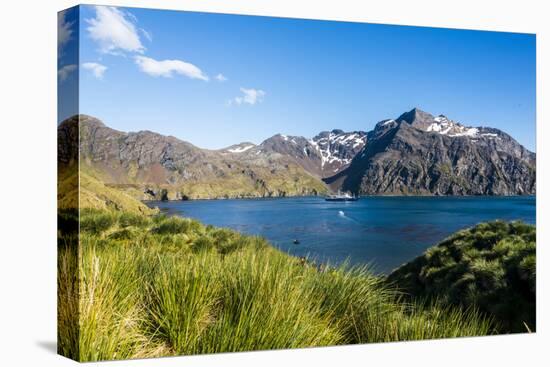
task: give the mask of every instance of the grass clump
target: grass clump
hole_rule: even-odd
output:
[[[96,234],[99,234],[106,231],[113,226],[118,217],[108,212],[100,212],[98,211],[92,215],[82,215],[80,222],[80,228],[82,231],[89,232]]]
[[[499,332],[522,332],[535,330],[536,252],[536,234],[535,227],[521,222],[510,222],[495,221],[480,224],[472,228],[461,231],[428,250],[425,254],[395,270],[388,278],[389,282],[397,285],[404,291],[416,298],[438,299],[447,304],[460,306],[466,308],[475,306],[486,315],[490,315],[497,321]]]
[[[216,295],[217,289],[210,285],[214,279],[212,269],[204,271],[210,264],[206,256],[192,257],[191,262],[183,266],[178,257],[170,256],[164,258],[160,258],[157,264],[158,268],[151,276],[146,290],[147,297],[149,329],[156,338],[164,341],[175,354],[190,354],[195,351],[205,330],[211,322],[214,316],[217,299]]]
[[[192,232],[198,232],[202,230],[202,227],[199,222],[189,219],[180,219],[176,217],[164,217],[163,220],[159,221],[157,225],[153,229],[154,232],[160,234],[176,234]]]
[[[106,210],[92,209],[80,211],[80,254],[76,255],[66,247],[59,247],[59,280],[61,299],[74,301],[60,303],[59,315],[60,341],[62,353],[81,361],[89,361],[175,355],[306,347],[373,342],[426,339],[459,336],[487,335],[493,332],[490,320],[473,309],[466,309],[436,303],[405,302],[398,292],[364,267],[319,267],[281,252],[270,246],[263,238],[243,235],[231,230],[206,226],[189,219],[161,216],[151,217]],[[67,258],[77,262],[79,277],[75,278]],[[532,263],[525,261],[521,267],[528,273]],[[79,322],[75,326],[75,313]]]

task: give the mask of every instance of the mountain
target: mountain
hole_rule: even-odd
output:
[[[535,193],[536,173],[536,156],[503,131],[488,127],[471,127],[452,120],[443,115],[435,116],[416,108],[393,119],[382,120],[369,132],[358,131],[346,132],[340,130],[324,131],[311,138],[277,134],[258,144],[244,142],[218,150],[201,149],[186,141],[148,131],[126,133],[112,129],[96,118],[84,114],[61,123],[58,132],[60,143],[77,133],[76,125],[80,123],[80,155],[81,169],[91,178],[96,179],[110,187],[122,188],[127,194],[139,199],[166,199],[170,200],[208,198],[268,197],[323,194],[331,190],[341,190],[368,195],[519,195]],[[66,160],[75,153],[76,146],[60,146],[60,161]]]
[[[276,156],[284,156],[289,160],[298,165],[314,176],[321,178],[329,177],[347,167],[358,152],[364,147],[367,134],[364,132],[345,132],[341,130],[323,131],[311,139],[309,139],[299,136],[292,136],[279,134],[267,139],[257,146],[253,147],[247,151],[247,155],[241,159],[252,159],[260,155],[275,157]]]
[[[167,199],[171,200],[207,198],[264,197],[324,194],[328,188],[319,178],[312,175],[284,155],[258,156],[242,160],[240,154],[251,149],[247,147],[254,144],[233,146],[221,151],[202,149],[171,136],[166,136],[148,131],[126,133],[112,129],[96,118],[84,114],[63,122],[58,131],[71,131],[66,125],[80,124],[80,156],[81,170],[109,186],[116,187],[139,199]]]
[[[394,119],[380,121],[367,136],[367,144],[355,157],[347,168],[324,180],[332,189],[341,189],[368,195],[511,195],[534,194],[536,187],[536,156],[503,131],[494,128],[465,126],[442,115],[436,117],[416,108]]]
[[[322,132],[312,139],[312,143],[319,152],[321,156],[321,165],[324,177],[328,174],[332,175],[347,167],[358,152],[360,152],[366,144],[367,134],[361,131],[345,132],[336,129],[329,132]]]

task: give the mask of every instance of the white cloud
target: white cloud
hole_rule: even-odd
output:
[[[103,79],[104,74],[107,69],[107,67],[101,64],[93,62],[87,62],[82,64],[82,67],[87,70],[91,71],[94,76],[99,79]]]
[[[58,77],[61,82],[65,81],[71,73],[77,70],[77,65],[73,64],[69,64],[62,67],[58,70]]]
[[[227,78],[222,74],[220,73],[215,76],[215,79],[221,82],[227,81]]]
[[[136,56],[135,60],[141,71],[142,71],[152,76],[159,77],[171,77],[175,74],[179,74],[192,79],[198,79],[206,81],[210,79],[196,65],[179,60],[157,60],[143,56]]]
[[[143,53],[145,49],[141,42],[137,29],[135,25],[136,19],[132,14],[118,9],[114,7],[100,6],[96,6],[95,9],[96,14],[95,18],[85,20],[90,25],[86,28],[90,37],[99,44],[99,51],[105,53],[118,54],[122,52],[130,52]]]
[[[67,11],[63,11],[58,13],[57,33],[58,35],[58,57],[62,56],[62,50],[65,44],[68,43],[72,36],[73,31],[71,28],[73,22],[67,22],[66,17]]]
[[[250,89],[240,87],[240,91],[244,94],[241,96],[235,97],[234,99],[227,101],[227,105],[231,106],[234,103],[238,105],[247,104],[254,105],[263,101],[263,99],[266,94],[263,90],[250,88]]]

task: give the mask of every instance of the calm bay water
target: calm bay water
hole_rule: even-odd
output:
[[[365,197],[356,202],[329,202],[317,197],[295,198],[216,200],[149,202],[152,207],[158,206],[163,213],[194,218],[206,224],[231,228],[244,233],[264,236],[275,246],[296,256],[308,256],[322,262],[338,263],[347,259],[353,264],[371,264],[376,271],[386,273],[419,255],[427,248],[437,243],[456,231],[483,222],[497,219],[510,220],[522,220],[535,225],[536,202],[534,197]],[[293,244],[293,239],[298,239],[300,244]]]

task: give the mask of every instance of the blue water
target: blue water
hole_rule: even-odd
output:
[[[216,200],[157,202],[147,203],[153,207],[157,206],[163,213],[195,218],[204,223],[222,227],[228,227],[244,233],[264,236],[275,246],[296,256],[307,256],[321,262],[339,263],[346,260],[353,264],[371,264],[375,271],[386,273],[419,255],[427,248],[437,243],[456,231],[483,222],[497,219],[510,220],[520,220],[535,224],[536,206],[535,197],[365,197],[356,202],[329,202],[317,197],[296,198]],[[300,244],[293,244],[293,239],[298,239]]]

